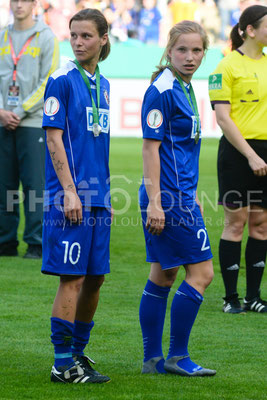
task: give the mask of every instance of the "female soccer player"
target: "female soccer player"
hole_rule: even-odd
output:
[[[246,311],[252,311],[262,313],[267,313],[267,303],[260,298],[260,286],[265,266],[267,246],[267,74],[267,58],[263,51],[263,47],[267,45],[267,7],[256,5],[247,8],[242,14],[239,23],[231,31],[232,52],[220,62],[216,69],[209,79],[209,86],[211,103],[215,110],[217,121],[223,132],[219,147],[218,158],[219,203],[224,206],[225,223],[219,246],[220,265],[226,292],[224,299],[223,311],[229,313],[240,313]],[[237,285],[241,253],[241,243],[245,224],[248,223],[248,236],[245,253],[246,263],[246,296],[242,307],[238,298]]]
[[[109,272],[110,211],[109,180],[109,83],[99,72],[98,62],[106,59],[110,51],[110,45],[108,37],[108,24],[102,13],[94,9],[85,9],[74,15],[70,21],[71,44],[76,60],[69,62],[50,77],[46,86],[43,126],[46,130],[48,154],[46,160],[46,187],[47,195],[45,206],[43,242],[44,250],[42,273],[60,276],[59,288],[54,302],[51,321],[52,341],[55,351],[55,363],[52,368],[51,377],[52,382],[97,383],[110,381],[109,377],[101,375],[91,367],[89,358],[85,356],[83,351],[88,342],[91,330],[94,324],[93,317],[97,307],[100,288],[104,280],[104,274]]]
[[[146,245],[147,261],[151,263],[150,274],[140,303],[140,322],[143,336],[144,356],[143,373],[171,373],[189,376],[201,376],[214,375],[217,371],[203,368],[192,361],[189,356],[188,345],[190,332],[203,299],[203,294],[213,277],[212,255],[208,235],[205,227],[196,193],[198,178],[198,166],[201,138],[201,128],[197,105],[191,81],[193,75],[200,65],[208,44],[207,35],[200,25],[191,21],[182,21],[171,29],[167,46],[157,71],[152,75],[151,84],[145,95],[142,108],[143,150],[144,177],[140,190],[140,200]],[[171,332],[169,353],[165,362],[162,350],[162,337],[168,294],[176,278],[178,270],[181,265],[185,267],[186,277],[178,289],[173,299],[171,310]],[[166,59],[166,65],[162,64]]]

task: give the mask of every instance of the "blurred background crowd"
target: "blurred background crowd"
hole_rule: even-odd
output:
[[[238,21],[240,13],[247,7],[254,4],[262,4],[266,5],[267,1],[255,0],[162,0],[105,0],[101,1],[95,0],[38,0],[38,4],[35,11],[36,17],[43,18],[46,23],[50,25],[52,29],[61,42],[69,38],[68,21],[73,14],[83,8],[97,8],[105,14],[110,26],[110,33],[112,42],[125,42],[134,46],[141,45],[145,43],[154,45],[165,46],[167,33],[173,24],[185,19],[194,20],[201,23],[205,27],[209,34],[211,45],[224,46],[228,38],[231,28]],[[9,10],[9,0],[0,0],[0,30],[13,20]]]

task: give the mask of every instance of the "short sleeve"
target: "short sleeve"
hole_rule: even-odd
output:
[[[64,130],[66,121],[67,105],[69,94],[68,82],[65,75],[55,78],[51,77],[49,79],[45,90],[44,99],[44,104],[43,119],[42,128],[52,127]]]
[[[169,129],[169,123],[171,112],[171,90],[168,90],[161,93],[158,90],[153,84],[148,89],[144,97],[142,108],[142,124],[143,138],[147,138],[159,140],[163,140],[164,136]]]
[[[229,65],[225,65],[224,61],[220,62],[215,71],[209,77],[209,94],[211,103],[213,106],[217,103],[224,103],[228,104],[232,102],[232,96],[233,76],[232,71]]]

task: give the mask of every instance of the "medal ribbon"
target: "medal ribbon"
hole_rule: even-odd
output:
[[[186,89],[180,76],[176,73],[175,72],[176,77],[178,80],[182,89],[195,116],[197,121],[197,133],[199,136],[200,130],[200,121],[197,103],[196,100],[196,99],[192,85],[190,83],[189,94],[191,95],[188,95],[188,93]]]
[[[89,91],[91,97],[93,112],[93,122],[99,125],[99,117],[100,97],[100,74],[98,64],[95,71],[96,77],[96,81],[97,101],[97,108],[94,99],[92,95],[92,92],[89,79],[85,73],[84,70],[77,60],[74,60],[75,64],[76,64],[81,75]]]
[[[13,83],[14,87],[16,83],[17,70],[17,66],[18,62],[26,49],[29,45],[35,34],[31,36],[26,42],[19,53],[18,56],[16,56],[13,45],[12,40],[10,36],[9,37],[10,46],[12,59],[14,64],[13,75]]]

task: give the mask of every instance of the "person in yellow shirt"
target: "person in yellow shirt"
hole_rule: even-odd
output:
[[[223,311],[229,313],[238,313],[249,311],[267,313],[267,303],[260,298],[260,286],[265,266],[267,246],[267,74],[267,57],[263,52],[263,47],[267,45],[267,6],[255,5],[244,10],[237,25],[233,28],[231,34],[232,52],[223,59],[209,78],[209,91],[212,106],[215,110],[217,122],[222,129],[223,135],[220,141],[218,155],[218,168],[219,202],[224,208],[225,222],[219,246],[219,255],[221,270],[226,292],[224,299]],[[248,238],[245,251],[246,265],[246,294],[242,308],[238,297],[237,288],[238,274],[240,266],[241,244],[244,228],[248,223]]]
[[[199,6],[195,0],[172,0],[168,3],[168,7],[171,13],[172,17],[172,23],[173,25],[181,21],[186,20],[190,20],[195,21],[197,18],[197,12],[199,8]]]

